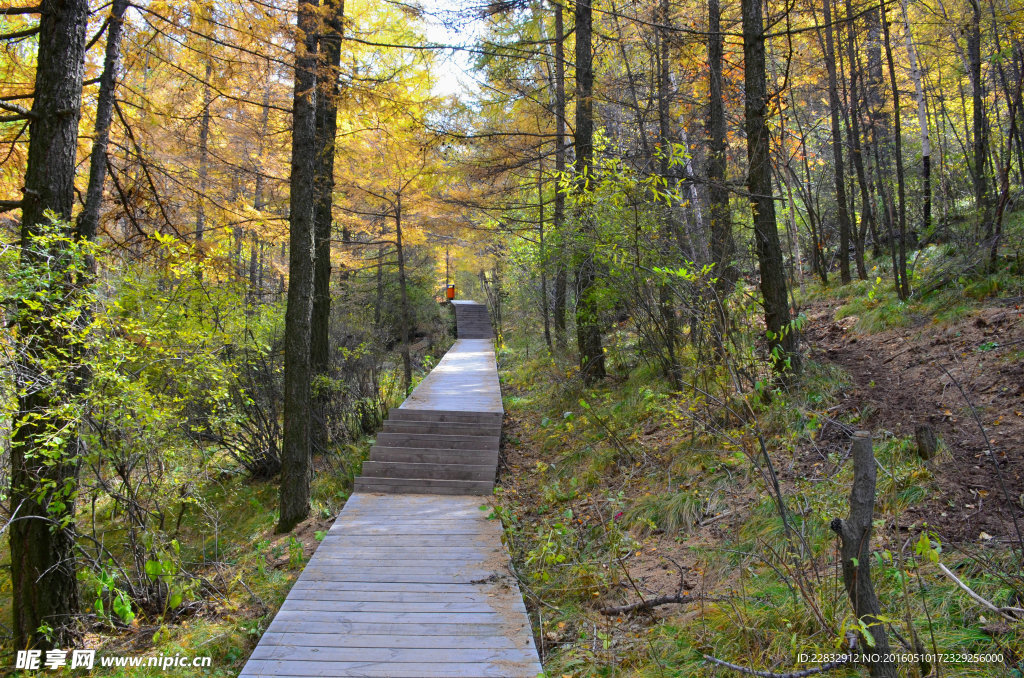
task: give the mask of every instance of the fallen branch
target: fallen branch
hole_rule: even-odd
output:
[[[692,596],[685,594],[675,594],[639,601],[625,605],[602,608],[598,610],[602,615],[610,616],[628,613],[640,610],[646,611],[658,606],[669,604],[684,604],[696,602],[718,602],[725,599],[720,597]]]
[[[738,672],[763,678],[802,678],[827,672],[848,664],[854,661],[857,638],[856,633],[851,631],[846,635],[849,651],[841,659],[823,664],[818,667],[783,673],[753,669],[725,661],[706,654],[702,655],[705,660],[715,664]]]
[[[827,663],[817,667],[791,672],[782,673],[757,670],[731,663],[705,654],[703,657],[705,660],[726,668],[742,673],[763,678],[803,678],[833,670],[849,663],[852,659],[852,655],[847,655],[848,658]]]
[[[1007,607],[1001,608],[979,595],[961,580],[942,563],[937,563],[938,568],[955,584],[970,597],[982,606],[1012,622],[1018,622],[1024,619],[1024,609],[1015,607]]]

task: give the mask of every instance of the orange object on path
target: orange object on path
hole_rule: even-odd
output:
[[[446,298],[449,300],[453,300],[455,297],[455,284],[448,284],[446,290]]]

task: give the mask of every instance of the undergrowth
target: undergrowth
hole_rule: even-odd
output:
[[[847,439],[863,413],[831,415],[849,381],[841,368],[809,361],[800,379],[785,387],[770,384],[738,394],[726,371],[690,360],[684,382],[695,386],[675,393],[650,365],[619,365],[604,385],[584,388],[571,367],[536,344],[529,332],[510,332],[499,354],[506,408],[515,425],[506,441],[506,463],[512,465],[497,493],[498,510],[529,607],[548,676],[695,676],[731,674],[706,662],[704,654],[760,670],[787,672],[814,666],[806,657],[841,650],[847,630],[859,628],[838,570],[838,540],[828,526],[834,518],[846,517],[852,476]],[[1015,553],[983,544],[979,550],[942,543],[925,522],[906,520],[904,512],[927,502],[934,489],[933,469],[948,460],[948,450],[926,462],[917,457],[914,441],[882,432],[873,440],[878,467],[872,571],[894,652],[1001,655],[1002,662],[898,665],[904,676],[1024,676],[1024,624],[1012,623],[979,606],[938,569],[941,562],[977,593],[999,606],[1022,606],[1024,587]],[[869,281],[826,293],[850,298],[842,313],[857,315],[864,332],[904,323],[918,313],[941,323],[963,316],[969,282],[902,305],[879,287],[868,299]],[[667,595],[682,595],[682,601],[646,611],[603,614],[602,609]],[[850,666],[829,672],[833,676],[865,675],[864,668]],[[783,509],[771,483],[772,470],[778,479]],[[1006,290],[1003,280],[988,287]]]

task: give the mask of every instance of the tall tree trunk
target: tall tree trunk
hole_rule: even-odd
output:
[[[209,166],[209,154],[208,150],[210,127],[210,108],[212,104],[212,97],[209,82],[212,76],[212,62],[207,58],[205,68],[205,79],[203,85],[203,108],[201,118],[199,138],[199,192],[196,218],[195,241],[200,243],[204,238],[206,217],[205,210],[205,203],[208,186]],[[201,271],[197,268],[197,275],[201,275]]]
[[[724,44],[724,36],[721,32],[721,14],[719,0],[708,0],[709,22],[708,52],[709,74],[709,115],[708,119],[709,151],[707,162],[710,228],[711,236],[710,250],[717,280],[715,287],[720,297],[729,294],[739,277],[734,264],[735,248],[729,205],[729,191],[727,186],[726,129],[722,85],[722,71]]]
[[[555,171],[560,180],[566,169],[566,116],[564,32],[563,5],[559,0],[553,2],[555,17],[555,90],[554,113],[556,129],[555,140]],[[565,349],[566,341],[567,271],[565,257],[565,236],[564,229],[565,199],[562,191],[555,190],[552,227],[559,244],[559,250],[556,256],[556,267],[552,313],[556,346],[561,349]]]
[[[9,527],[14,648],[73,647],[76,638],[71,625],[79,605],[74,548],[74,493],[77,487],[78,451],[77,438],[72,446],[53,441],[54,434],[75,423],[58,414],[67,397],[60,385],[69,369],[67,353],[69,337],[58,329],[56,318],[64,309],[48,306],[40,310],[19,306],[16,334],[25,345],[18,353],[15,376],[19,410],[12,421],[10,505],[13,511]],[[51,276],[70,288],[68,273],[51,269],[64,260],[59,251],[40,252],[34,239],[48,219],[43,213],[51,209],[61,220],[71,219],[89,4],[86,0],[41,0],[33,106],[29,124],[30,133],[21,223],[22,266],[47,267]],[[55,631],[48,635],[40,629],[48,626]],[[52,378],[52,387],[38,387]]]
[[[401,325],[400,331],[401,337],[401,353],[403,364],[403,393],[407,393],[411,385],[412,373],[410,346],[410,326],[411,320],[408,297],[402,227],[402,201],[401,192],[395,195],[395,214],[396,244],[399,278]]]
[[[549,305],[547,275],[548,264],[545,237],[545,207],[543,173],[543,153],[538,149],[537,187],[538,205],[538,232],[541,287],[541,307],[545,341],[549,350],[553,350],[549,316]]]
[[[761,0],[742,0],[742,27],[744,48],[745,128],[747,139],[748,170],[747,185],[751,202],[765,316],[774,369],[780,374],[790,371],[799,371],[800,365],[798,334],[790,325],[788,294],[781,248],[776,221],[771,176],[770,144],[767,116],[768,98],[766,80],[765,45],[762,4]]]
[[[670,96],[671,90],[669,37],[670,13],[668,0],[661,0],[659,8],[659,26],[657,30],[657,107],[661,150],[659,171],[667,186],[671,180],[671,155],[672,149],[670,107]],[[668,372],[667,376],[677,390],[682,388],[682,368],[678,360],[677,343],[679,333],[674,294],[667,281],[659,285],[659,297],[658,304],[664,329],[664,342],[667,353]],[[676,241],[680,240],[671,205],[666,205],[663,210],[660,235],[662,260],[667,267],[674,261],[671,243],[674,235]],[[700,324],[699,319],[693,317],[692,325],[697,328]]]
[[[907,300],[911,293],[906,264],[907,257],[906,246],[907,235],[905,182],[902,149],[901,118],[899,92],[892,52],[887,8],[883,0],[882,10],[882,21],[886,59],[888,64],[894,109],[893,118],[893,130],[894,152],[896,167],[898,199],[898,243],[898,264],[896,274],[897,290],[900,300]]]
[[[967,47],[970,77],[972,88],[973,130],[973,178],[976,208],[981,222],[985,224],[986,238],[991,237],[992,225],[988,218],[988,182],[986,165],[988,153],[988,133],[984,102],[984,85],[982,77],[981,42],[981,13],[980,0],[971,0],[971,20],[967,41]]]
[[[576,125],[574,141],[575,145],[577,178],[576,191],[584,193],[589,191],[592,178],[594,120],[593,115],[593,87],[592,8],[590,0],[579,0],[575,5],[576,61]],[[578,264],[578,295],[576,307],[577,340],[581,372],[585,381],[591,383],[603,379],[606,375],[600,324],[600,315],[595,286],[597,278],[593,250],[597,243],[584,242],[584,250]],[[580,212],[581,229],[584,240],[594,238],[595,232],[591,207],[583,205]]]
[[[113,110],[113,103],[117,81],[121,39],[124,16],[129,0],[115,0],[111,8],[109,20],[103,70],[100,79],[96,113],[93,144],[90,159],[90,170],[85,205],[76,222],[76,233],[80,239],[91,240],[96,237],[107,165],[107,150]]]
[[[265,66],[267,70],[263,93],[259,131],[256,141],[257,149],[256,159],[254,163],[255,179],[254,185],[253,206],[256,211],[260,211],[266,206],[264,167],[265,141],[269,127],[270,100],[272,76],[270,60],[268,56],[265,60]],[[263,244],[260,240],[258,232],[254,229],[251,233],[252,241],[252,250],[250,260],[249,286],[248,299],[250,304],[256,302],[257,294],[262,301],[263,273]],[[259,258],[257,272],[257,248]]]
[[[314,177],[315,202],[314,227],[314,290],[312,314],[311,367],[314,386],[311,443],[313,451],[326,451],[329,441],[327,415],[330,392],[323,385],[330,375],[330,355],[329,338],[331,299],[330,295],[332,214],[339,86],[338,82],[344,11],[344,0],[326,0],[326,14],[319,38],[319,56],[317,80],[315,160]]]
[[[285,354],[284,425],[278,532],[289,531],[309,514],[312,471],[311,446],[311,371],[310,356],[314,261],[315,153],[318,9],[314,0],[300,0],[298,6],[298,37],[296,44],[290,196],[289,274],[285,320],[284,350]]]
[[[856,43],[853,19],[848,19],[847,27],[846,55],[849,69],[849,118],[851,154],[860,192],[861,202],[860,224],[856,233],[856,247],[858,251],[858,278],[867,279],[866,268],[864,261],[866,257],[866,237],[868,232],[875,233],[877,229],[875,225],[875,211],[871,200],[870,189],[864,162],[860,123],[860,104],[858,84],[858,61],[856,57]],[[847,18],[854,16],[851,0],[845,0]],[[877,237],[874,244],[877,248]]]
[[[924,91],[922,77],[906,7],[906,0],[900,0],[900,6],[905,32],[905,39],[910,65],[910,75],[914,85],[918,119],[921,138],[922,164],[922,198],[923,202],[921,226],[926,239],[931,236],[932,208],[931,167],[931,148],[926,96]],[[912,229],[912,241],[916,244],[918,240],[916,229]]]
[[[893,229],[888,149],[889,136],[888,129],[888,117],[884,102],[884,93],[885,89],[882,58],[882,35],[878,7],[869,7],[865,13],[866,27],[866,38],[864,46],[867,54],[867,68],[860,71],[865,78],[864,87],[864,97],[868,119],[871,150],[874,160],[873,168],[876,189],[882,206],[881,214],[885,227],[883,233],[892,233]],[[882,240],[874,236],[876,255],[881,253]],[[869,182],[871,173],[869,167]]]
[[[840,115],[841,104],[838,91],[833,34],[831,0],[822,0],[825,24],[824,38],[825,42],[825,62],[828,75],[828,79],[835,189],[840,235],[840,274],[842,283],[847,285],[851,280],[849,250],[851,239],[851,228],[846,191],[845,165],[843,160]]]

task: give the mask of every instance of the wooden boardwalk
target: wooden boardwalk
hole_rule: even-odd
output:
[[[363,472],[376,474],[357,479],[357,488],[292,589],[240,675],[244,677],[267,676],[509,677],[533,677],[542,671],[523,601],[501,540],[501,521],[488,519],[487,499],[466,495],[488,493],[494,482],[502,405],[492,345],[486,338],[460,338],[431,374],[389,418],[390,432],[381,433]],[[481,306],[465,302],[456,308],[461,336],[490,333],[479,321]],[[383,488],[387,493],[364,491]]]

